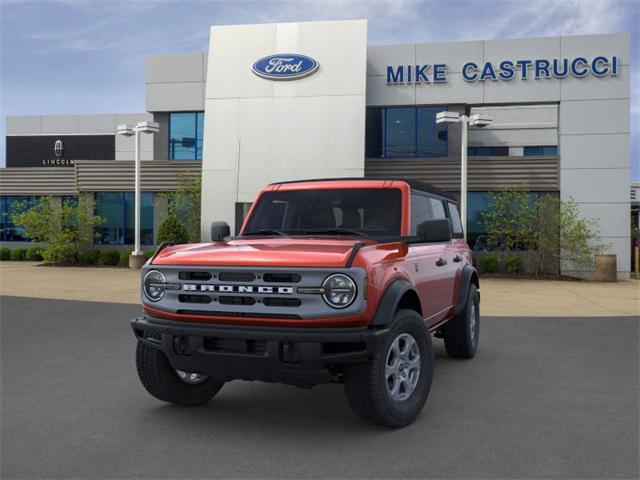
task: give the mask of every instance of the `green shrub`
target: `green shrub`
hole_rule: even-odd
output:
[[[5,247],[1,248],[0,249],[0,261],[5,261],[10,260],[11,252],[12,251],[8,248]]]
[[[33,246],[29,248],[28,247],[25,257],[27,261],[41,261],[43,260],[42,251],[42,247],[37,246]]]
[[[523,273],[523,262],[522,258],[518,255],[514,254],[508,254],[505,259],[505,266],[508,273],[514,274]]]
[[[34,206],[28,202],[19,202],[13,206],[11,219],[14,224],[24,227],[24,236],[31,240],[46,243],[43,249],[43,259],[46,263],[61,264],[73,264],[78,262],[80,248],[95,237],[94,228],[105,222],[102,218],[93,214],[92,201],[87,195],[83,194],[76,199],[64,199],[61,204],[51,197],[41,197]]]
[[[149,249],[145,249],[143,252],[146,260],[149,260],[155,253],[156,249],[155,248],[151,248]]]
[[[101,250],[99,257],[99,264],[104,265],[117,266],[120,261],[120,252],[117,250]]]
[[[129,257],[131,252],[127,250],[125,250],[120,252],[119,262],[119,266],[121,266],[125,267],[129,265]]]
[[[27,249],[25,248],[18,248],[11,250],[10,257],[11,261],[24,261],[26,256]]]
[[[45,263],[66,265],[79,263],[78,262],[79,253],[77,245],[73,244],[56,244],[50,245],[43,252],[43,259]]]
[[[94,249],[81,253],[79,259],[79,260],[82,265],[97,265],[99,261],[100,257],[100,250]]]
[[[171,241],[177,244],[184,244],[189,242],[189,236],[186,227],[180,222],[176,215],[170,213],[161,224],[158,230],[158,242],[159,244],[166,241]]]
[[[497,255],[493,254],[484,254],[479,261],[479,266],[481,273],[494,273],[498,272],[499,268],[499,260]]]

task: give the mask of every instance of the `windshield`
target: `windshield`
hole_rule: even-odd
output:
[[[400,236],[401,214],[401,192],[397,189],[326,189],[267,192],[262,194],[246,225],[244,235],[308,235],[312,234],[327,235],[379,236]]]

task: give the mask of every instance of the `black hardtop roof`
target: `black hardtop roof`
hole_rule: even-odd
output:
[[[419,180],[398,178],[374,178],[352,177],[340,177],[336,178],[329,178],[309,179],[274,182],[269,185],[315,182],[330,181],[401,181],[407,183],[411,189],[439,196],[444,198],[457,204],[457,200],[449,193],[442,190],[428,183]]]

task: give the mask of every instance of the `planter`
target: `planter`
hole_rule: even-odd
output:
[[[595,256],[595,273],[594,280],[602,282],[617,282],[617,259],[615,254],[602,254]]]

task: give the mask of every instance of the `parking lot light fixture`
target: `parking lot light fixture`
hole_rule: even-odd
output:
[[[461,178],[460,201],[460,208],[461,218],[463,225],[463,231],[464,239],[467,240],[467,192],[468,136],[468,125],[479,127],[485,127],[492,124],[492,117],[485,114],[476,114],[469,116],[465,115],[461,115],[457,112],[443,111],[436,114],[436,124],[449,123],[461,123],[462,130],[461,135]]]
[[[116,133],[119,135],[124,135],[122,136],[128,137],[133,136],[135,133],[133,127],[127,124],[122,124],[117,126]]]
[[[134,228],[135,234],[134,245],[134,249],[129,258],[129,264],[130,268],[139,269],[144,263],[144,255],[141,250],[140,219],[140,193],[141,189],[140,180],[140,143],[139,139],[140,133],[151,134],[159,132],[159,123],[145,121],[143,122],[138,122],[135,127],[125,124],[117,126],[116,133],[127,137],[134,136],[135,140],[134,155],[135,153],[134,170],[134,188],[135,192],[134,209]]]

